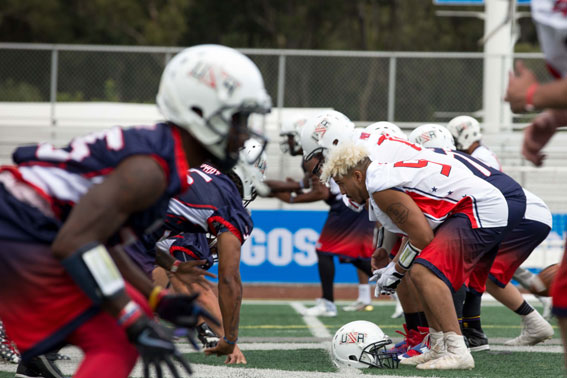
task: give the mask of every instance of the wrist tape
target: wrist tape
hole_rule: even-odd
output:
[[[401,267],[406,270],[410,268],[414,261],[421,251],[421,250],[415,247],[408,241],[402,252],[400,254],[398,262]]]
[[[121,292],[125,289],[124,281],[105,246],[97,242],[93,242],[82,247],[70,256],[61,261],[62,265],[75,282],[87,295],[96,304],[101,304],[104,299],[112,297]]]

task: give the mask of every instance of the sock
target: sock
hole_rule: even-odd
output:
[[[466,287],[464,284],[460,289],[453,293],[453,298],[455,309],[457,314],[457,318],[462,319],[463,315],[463,308],[467,292],[466,291]]]
[[[517,281],[523,287],[528,290],[531,290],[532,279],[533,280],[535,276],[535,274],[531,272],[530,271],[520,267],[521,268],[518,268],[514,274],[513,279]]]
[[[416,331],[419,329],[417,328],[420,324],[420,317],[419,312],[415,312],[413,313],[404,313],[404,316],[405,320],[408,330],[412,329]]]
[[[534,311],[534,308],[524,300],[524,302],[514,311],[518,314],[522,316],[528,315],[529,314]]]
[[[419,326],[427,328],[429,327],[429,325],[424,312],[418,312],[419,318]]]
[[[333,256],[327,254],[321,253],[317,250],[318,264],[318,268],[322,289],[322,298],[334,303],[333,282],[334,284],[335,267],[334,263]]]
[[[371,303],[371,297],[370,284],[359,284],[358,287],[358,301],[367,304]]]
[[[481,332],[483,332],[481,325],[481,319],[480,315],[481,311],[481,295],[477,295],[468,291],[466,294],[466,299],[464,304],[463,309],[462,323],[464,328],[473,328]]]

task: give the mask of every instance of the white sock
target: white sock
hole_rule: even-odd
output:
[[[359,301],[367,304],[371,303],[371,297],[370,284],[359,284],[358,287],[358,297],[357,301]]]

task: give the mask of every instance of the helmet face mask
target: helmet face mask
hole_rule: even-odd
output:
[[[370,367],[381,368],[386,368],[391,369],[398,368],[399,360],[396,353],[391,353],[387,352],[386,346],[393,343],[389,338],[387,340],[375,343],[369,345],[363,350],[359,359],[359,362],[369,365]]]
[[[231,178],[235,181],[234,175],[238,179],[237,186],[241,192],[243,201],[245,207],[256,198],[258,194],[263,194],[270,189],[263,183],[265,176],[265,171],[267,167],[267,158],[264,149],[265,145],[263,145],[255,139],[248,139],[245,143],[240,152],[240,159],[237,164],[233,167],[230,173]]]
[[[306,123],[307,119],[302,117],[298,119],[291,118],[292,122],[291,123],[289,119],[285,119],[282,123],[280,134],[281,137],[280,148],[283,153],[288,153],[292,156],[296,156],[304,154],[303,152],[300,140],[300,132],[302,127]]]

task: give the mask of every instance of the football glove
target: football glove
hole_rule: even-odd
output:
[[[396,263],[391,261],[386,267],[378,270],[374,272],[374,277],[378,276],[375,291],[375,295],[377,298],[380,294],[385,295],[394,293],[401,280],[404,277],[404,273],[400,273],[395,269]]]
[[[164,362],[174,378],[180,378],[180,375],[173,361],[180,363],[188,375],[192,373],[190,366],[184,359],[173,343],[171,338],[161,326],[144,315],[142,315],[125,329],[129,339],[136,347],[139,353],[143,363],[144,378],[150,378],[150,369],[153,365],[155,369],[156,375],[159,378],[163,377],[162,365]]]
[[[220,325],[219,321],[207,311],[198,305],[195,300],[199,294],[194,294],[190,296],[181,294],[165,294],[158,302],[155,310],[160,318],[180,327],[191,329],[195,328],[197,325],[198,318],[201,317],[211,321],[213,324]]]

